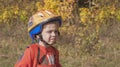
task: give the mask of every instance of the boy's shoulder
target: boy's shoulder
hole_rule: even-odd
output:
[[[32,44],[28,46],[26,47],[28,48],[38,48],[38,45],[36,44]]]
[[[40,45],[36,44],[32,44],[26,48],[33,50],[31,51],[35,51],[39,49],[40,47]],[[59,52],[58,49],[53,46],[50,46],[54,51]]]
[[[37,52],[39,47],[37,44],[32,44],[28,46],[27,45],[27,50],[29,50],[31,52]]]
[[[32,44],[28,46],[26,50],[27,50],[31,53],[31,57],[34,58],[34,56],[36,56],[38,52],[38,48],[39,48],[37,44]]]
[[[38,44],[31,44],[30,47],[38,47]]]

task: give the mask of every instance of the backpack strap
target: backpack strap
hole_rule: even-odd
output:
[[[38,50],[37,59],[37,63],[39,64],[40,52],[40,48],[38,46]]]
[[[38,50],[37,59],[37,63],[40,64],[45,60],[46,55],[45,55],[40,59],[39,60],[40,56],[40,48],[38,46]],[[40,60],[41,60],[41,61],[40,62]]]
[[[31,44],[32,51],[34,55],[33,58],[35,63],[36,62],[38,64],[40,64],[45,60],[46,56],[47,55],[43,55],[41,59],[40,57],[40,53],[41,51],[37,44],[33,44],[32,46]],[[36,57],[36,61],[35,59]]]

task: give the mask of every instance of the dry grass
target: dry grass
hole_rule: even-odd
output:
[[[56,45],[55,46],[60,52],[60,61],[63,67],[118,67],[120,66],[119,61],[120,63],[120,37],[118,36],[119,30],[120,32],[119,25],[120,25],[119,22],[117,25],[115,24],[114,23],[111,29],[114,29],[112,30],[106,29],[104,25],[102,28],[102,30],[100,34],[100,41],[99,45],[101,45],[99,49],[97,50],[92,51],[91,53],[84,53],[86,52],[82,49],[81,51],[82,46],[81,44],[77,45],[78,44],[68,43],[70,44],[64,42],[60,42]],[[3,32],[0,32],[0,67],[13,67],[13,66],[17,60],[23,52],[26,47],[26,46],[30,44],[30,40],[28,36],[25,35],[28,35],[27,32],[23,32],[26,31],[26,28],[24,24],[17,24],[20,26],[14,26],[7,25],[6,27],[2,27],[5,25],[3,24],[1,25],[0,26],[0,30]],[[70,38],[68,38],[70,37],[66,38],[67,42],[72,42]],[[111,31],[114,31],[110,33],[112,34],[105,34]],[[63,39],[66,35],[61,35]],[[62,41],[61,39],[60,41]]]

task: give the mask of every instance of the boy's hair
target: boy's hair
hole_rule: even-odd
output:
[[[28,23],[28,31],[30,36],[33,42],[33,40],[34,40],[36,35],[40,34],[42,30],[44,24],[51,22],[57,21],[59,24],[60,27],[62,23],[62,19],[61,16],[53,14],[53,13],[47,10],[42,10],[44,11],[40,11],[34,14],[30,19]]]

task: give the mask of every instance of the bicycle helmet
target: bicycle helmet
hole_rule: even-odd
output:
[[[36,13],[31,17],[30,18],[28,24],[28,31],[31,38],[33,41],[35,39],[35,35],[40,34],[42,30],[44,24],[55,21],[58,21],[60,27],[62,23],[62,21],[61,16],[53,14],[53,13],[47,10],[42,10],[44,11],[40,11]]]

